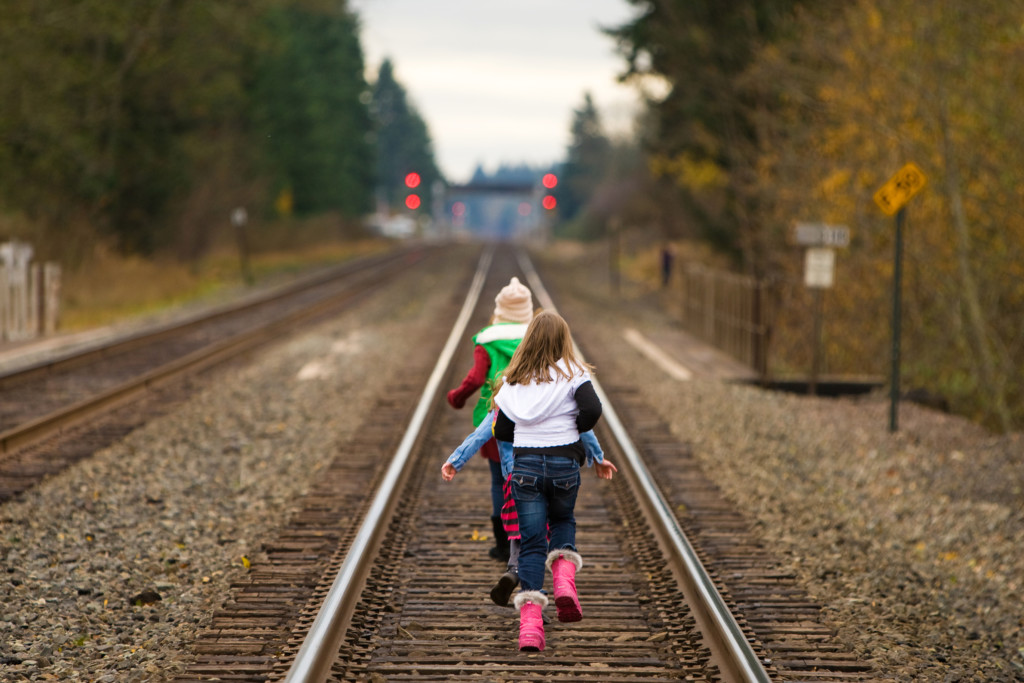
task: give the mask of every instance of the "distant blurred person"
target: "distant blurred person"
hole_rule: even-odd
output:
[[[670,281],[675,257],[675,248],[670,244],[665,244],[662,249],[661,258],[662,288],[667,287]]]

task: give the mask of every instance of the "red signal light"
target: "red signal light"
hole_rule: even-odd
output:
[[[420,207],[421,201],[418,195],[414,194],[408,194],[405,200],[405,204],[410,210],[414,210]]]
[[[546,195],[542,200],[542,205],[544,209],[550,210],[554,209],[557,205],[557,201],[554,196],[550,195]]]
[[[418,187],[421,181],[420,174],[413,172],[406,174],[405,181],[406,187],[413,188]]]
[[[552,173],[546,173],[542,179],[542,183],[545,188],[551,189],[556,186],[558,181],[556,176]]]

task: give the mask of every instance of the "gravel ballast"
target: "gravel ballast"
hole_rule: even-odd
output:
[[[564,298],[559,305],[578,333],[613,354],[615,362],[597,369],[597,377],[634,385],[695,455],[824,611],[824,618],[850,650],[874,662],[881,677],[901,681],[1024,681],[1024,441],[1020,434],[994,435],[965,419],[902,403],[899,432],[888,433],[888,400],[882,395],[848,400],[804,397],[698,378],[685,382],[669,378],[623,338],[627,326],[653,337],[681,330],[650,294],[626,286],[616,302],[593,254],[550,253],[542,258]],[[458,297],[453,262],[434,262],[426,275],[407,276],[339,318],[256,354],[251,364],[220,378],[190,400],[101,452],[40,484],[0,510],[0,555],[4,571],[0,623],[0,680],[161,681],[185,670],[190,645],[250,562],[259,562],[259,540],[279,525],[310,482],[360,424],[376,390],[390,379],[389,359],[416,335],[446,297]]]
[[[453,252],[380,291],[337,318],[255,354],[250,364],[218,375],[196,396],[92,457],[47,480],[0,509],[0,554],[4,573],[0,593],[5,604],[0,620],[0,680],[162,681],[184,672],[190,646],[228,595],[230,584],[246,572],[245,562],[260,562],[259,543],[288,518],[295,502],[361,424],[378,391],[395,377],[396,365],[390,362],[410,340],[418,337],[448,298],[464,296],[452,275],[464,272],[465,260]]]
[[[901,681],[1024,681],[1024,439],[1021,434],[993,435],[967,419],[900,402],[897,432],[889,432],[889,398],[879,394],[856,399],[809,397],[697,378],[686,383],[669,378],[625,340],[622,331],[630,326],[651,337],[682,333],[661,294],[625,284],[615,300],[600,254],[573,251],[538,259],[559,267],[546,269],[572,304],[563,310],[577,332],[615,358],[614,367],[597,367],[597,376],[637,385],[651,406],[702,462],[707,474],[741,510],[823,609],[826,621],[852,651],[876,664],[879,676]]]

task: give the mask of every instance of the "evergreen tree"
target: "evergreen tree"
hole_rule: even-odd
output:
[[[588,203],[605,175],[609,158],[610,144],[603,131],[599,115],[589,92],[584,94],[584,101],[581,108],[574,110],[571,126],[571,139],[566,160],[558,174],[559,182],[554,194],[558,202],[558,214],[561,221],[568,222],[582,219]]]
[[[291,192],[295,214],[308,215],[334,209],[349,217],[365,213],[371,206],[374,161],[370,136],[372,124],[363,93],[368,90],[363,75],[363,61],[356,18],[342,5],[332,4],[322,9],[304,6],[281,6],[268,12],[266,23],[271,48],[259,56],[252,95],[255,122],[265,142],[266,162],[280,192]]]
[[[149,253],[173,240],[167,218],[172,203],[195,179],[196,167],[208,147],[197,143],[207,132],[233,125],[243,105],[241,55],[254,17],[262,10],[263,2],[232,2],[230,12],[198,0],[128,3],[105,0],[84,0],[70,4],[59,0],[0,0],[0,45],[4,46],[0,69],[0,204],[5,210],[23,212],[33,224],[50,228],[53,243],[68,244],[70,225],[87,224],[112,236],[124,250]]]
[[[76,253],[98,233],[108,233],[124,251],[147,254],[173,246],[183,255],[198,255],[233,206],[256,195],[258,186],[291,190],[299,214],[335,209],[346,215],[362,215],[370,205],[374,159],[357,22],[344,3],[333,0],[222,0],[156,0],[144,3],[92,0],[69,3],[58,0],[0,0],[0,103],[0,214],[21,214],[39,235],[22,235],[45,247]],[[69,226],[81,226],[72,241]]]
[[[647,140],[653,172],[674,184],[689,212],[700,222],[703,237],[722,250],[740,256],[752,270],[758,270],[759,210],[755,184],[758,141],[757,114],[777,104],[741,80],[763,45],[773,42],[791,23],[791,15],[799,0],[741,0],[725,3],[708,0],[628,0],[642,11],[635,20],[607,32],[615,38],[628,66],[623,79],[652,76],[670,87],[666,95],[653,103],[655,123]]]
[[[376,145],[377,173],[377,197],[391,207],[401,206],[407,191],[405,180],[408,173],[417,173],[420,177],[420,185],[415,189],[424,202],[428,198],[435,182],[442,179],[441,174],[436,165],[431,139],[427,125],[409,99],[404,88],[395,78],[393,65],[390,59],[385,59],[380,66],[372,91],[372,106]]]

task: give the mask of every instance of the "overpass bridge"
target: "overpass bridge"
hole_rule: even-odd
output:
[[[462,232],[492,238],[506,239],[514,237],[528,237],[547,232],[554,217],[555,200],[551,192],[557,181],[551,173],[546,178],[533,182],[474,182],[444,186],[439,197],[435,197],[433,220],[440,226],[449,226],[454,233]]]

